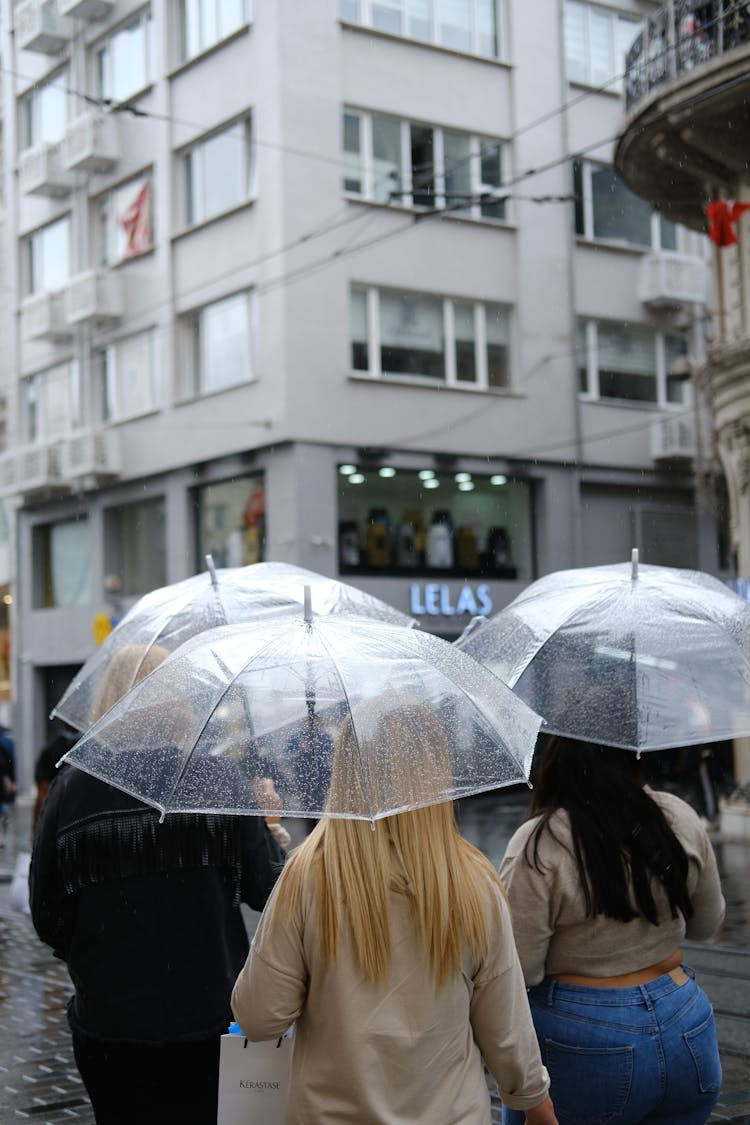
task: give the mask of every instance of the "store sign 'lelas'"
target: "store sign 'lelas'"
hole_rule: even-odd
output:
[[[411,583],[410,588],[410,611],[414,616],[429,615],[455,616],[465,614],[472,616],[480,615],[489,616],[492,612],[493,604],[488,585],[484,584],[473,586],[466,584],[459,590],[454,603],[450,586],[446,584],[426,582],[428,583]]]

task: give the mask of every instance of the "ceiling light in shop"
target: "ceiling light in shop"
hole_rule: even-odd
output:
[[[339,467],[339,472],[341,475],[350,476],[355,473],[357,470],[355,465],[348,464],[344,464]]]
[[[426,469],[419,471],[418,476],[420,480],[425,481],[435,478],[435,472],[432,470]]]
[[[496,486],[501,486],[507,484],[507,477],[502,474],[495,474],[490,477],[490,484]]]
[[[458,482],[457,487],[458,491],[470,491],[474,490],[475,486],[472,480],[467,481],[462,481]]]
[[[423,481],[423,487],[427,489],[434,489],[440,487],[440,481],[434,478],[428,478]]]
[[[388,466],[382,466],[378,471],[380,478],[391,478],[395,476],[396,472],[395,468]]]
[[[356,472],[348,476],[349,483],[357,485],[361,484],[365,482],[365,476],[361,473]]]
[[[457,484],[460,484],[470,482],[472,478],[471,474],[467,472],[460,472],[455,474],[454,479]]]

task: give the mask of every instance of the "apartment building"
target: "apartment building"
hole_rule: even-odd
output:
[[[568,566],[625,561],[636,544],[644,561],[725,570],[715,510],[695,496],[696,406],[687,373],[702,347],[707,275],[704,239],[662,218],[629,192],[612,168],[625,51],[652,4],[549,0],[221,0],[1,0],[6,274],[13,319],[3,348],[10,373],[5,393],[6,445],[0,460],[0,485],[13,536],[13,657],[15,725],[23,778],[46,731],[47,713],[101,634],[141,593],[200,571],[209,552],[220,567],[278,558],[345,578],[420,618],[424,627],[451,638],[476,614],[497,611],[538,575]]]

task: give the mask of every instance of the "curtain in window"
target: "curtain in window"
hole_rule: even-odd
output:
[[[443,320],[442,302],[438,299],[426,296],[394,293],[380,293],[381,362],[383,372],[424,375],[439,378],[445,378]]]
[[[72,520],[51,525],[48,530],[48,571],[51,587],[47,604],[54,606],[80,606],[90,602],[90,550],[88,521],[84,520]]]
[[[650,402],[657,401],[655,336],[647,330],[610,324],[598,324],[599,396]]]

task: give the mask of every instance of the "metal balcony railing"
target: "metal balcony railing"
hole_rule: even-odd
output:
[[[625,81],[626,105],[628,110],[653,90],[714,57],[721,55],[742,43],[750,42],[750,2],[746,0],[671,0],[649,18],[627,52]]]

